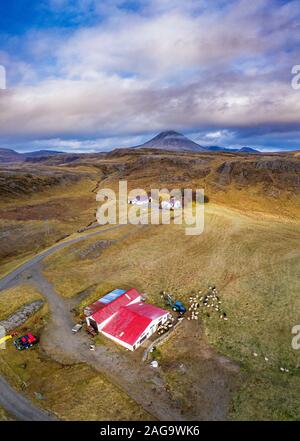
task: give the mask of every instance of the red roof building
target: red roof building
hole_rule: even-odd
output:
[[[131,289],[87,318],[88,325],[93,327],[97,331],[128,349],[133,351],[144,342],[148,338],[154,333],[159,325],[164,323],[168,320],[169,312],[155,306],[141,302],[141,296],[136,289]]]
[[[116,313],[117,313],[122,306],[126,306],[131,304],[135,302],[141,302],[141,295],[136,289],[132,288],[114,300],[109,303],[105,305],[100,305],[98,311],[95,312],[90,316],[86,319],[89,326],[92,326],[95,330],[99,332],[112,317]]]

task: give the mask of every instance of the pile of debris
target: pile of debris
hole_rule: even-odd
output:
[[[175,319],[172,315],[169,320],[163,324],[158,327],[157,330],[157,334],[160,335],[161,335],[167,332],[173,327],[175,323],[174,324]]]
[[[187,320],[198,320],[199,314],[199,310],[203,312],[205,311],[208,317],[210,316],[210,313],[218,313],[220,319],[224,320],[228,320],[226,312],[223,311],[221,307],[222,302],[218,294],[218,292],[215,286],[209,286],[207,294],[202,294],[202,291],[198,291],[197,295],[190,296],[189,301],[190,305],[189,307],[190,315]],[[204,308],[208,308],[206,312]]]
[[[0,322],[0,326],[1,326],[5,329],[6,333],[8,333],[22,325],[44,305],[44,301],[40,300],[37,300],[20,308],[10,316],[4,320]]]
[[[84,248],[77,251],[75,252],[79,255],[80,259],[95,259],[99,257],[105,249],[112,245],[115,241],[116,240],[98,240],[98,241],[92,244],[88,245]]]

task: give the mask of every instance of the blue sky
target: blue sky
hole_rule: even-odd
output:
[[[300,149],[300,90],[291,88],[292,66],[300,64],[300,1],[258,0],[252,4],[245,0],[184,0],[103,1],[89,0],[3,0],[0,4],[0,64],[6,68],[7,90],[0,90],[0,146],[23,151],[45,148],[73,151],[95,151],[139,144],[160,131],[172,129],[183,132],[201,144],[238,147],[247,145],[268,151]]]

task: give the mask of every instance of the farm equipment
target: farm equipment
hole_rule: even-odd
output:
[[[87,333],[92,337],[94,337],[98,334],[97,333],[93,327],[91,326],[87,326],[86,331],[87,329]]]
[[[181,315],[185,314],[186,310],[186,309],[182,302],[177,300],[178,301],[174,301],[171,295],[169,294],[164,293],[163,295],[167,304],[171,307],[173,311],[177,312]]]
[[[38,341],[37,337],[31,334],[27,334],[27,335],[21,337],[15,340],[14,339],[14,344],[16,348],[16,349],[21,350],[29,349],[31,347],[37,344],[38,342]]]

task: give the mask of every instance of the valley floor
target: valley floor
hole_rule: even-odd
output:
[[[40,348],[35,350],[33,359],[26,353],[26,369],[20,368],[22,357],[11,349],[1,356],[14,372],[29,385],[26,392],[35,402],[65,419],[88,418],[82,398],[89,390],[90,398],[89,415],[91,419],[122,418],[127,419],[223,419],[300,419],[298,401],[300,390],[300,354],[291,348],[291,329],[299,320],[299,285],[300,229],[298,224],[262,215],[246,215],[239,211],[207,203],[205,210],[205,232],[198,236],[186,236],[182,225],[158,226],[128,226],[94,235],[55,251],[10,279],[5,287],[26,282],[34,286],[47,301],[49,311],[44,312],[44,322],[32,323],[42,335]],[[205,291],[210,284],[217,285],[229,321],[220,320],[218,314],[204,312],[198,322],[186,320],[157,351],[160,368],[156,371],[141,363],[142,351],[131,354],[104,339],[99,339],[95,353],[89,351],[89,339],[83,334],[72,336],[70,330],[74,319],[69,311],[74,308],[77,316],[83,307],[113,287],[134,287],[147,294],[148,301],[164,307],[160,294],[161,289],[170,291],[187,305],[190,294],[199,290]],[[86,363],[92,369],[84,383],[63,386],[74,404],[69,409],[65,400],[54,390],[64,376],[69,378],[66,368],[78,376]],[[103,387],[111,388],[111,394],[119,394],[119,412],[107,411],[107,396],[93,394],[91,384],[101,379]],[[43,365],[46,377],[33,378],[37,367]],[[47,385],[51,370],[55,373],[52,377],[52,391]],[[45,398],[39,402],[34,398],[38,390]],[[2,374],[11,376],[0,363]],[[289,369],[288,373],[279,371],[281,366]]]

